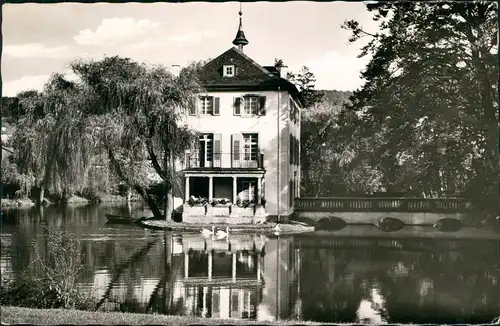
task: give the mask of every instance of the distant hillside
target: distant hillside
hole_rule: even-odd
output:
[[[323,102],[335,105],[339,105],[349,101],[349,98],[353,93],[349,91],[328,90],[320,90],[325,94],[324,96],[324,100]]]
[[[333,90],[319,90],[324,92],[324,97],[322,102],[317,104],[312,108],[304,110],[303,113],[303,118],[322,119],[326,113],[329,117],[333,113],[334,116],[339,113],[343,107],[344,104],[349,102],[349,98],[352,94],[352,92],[341,91]]]

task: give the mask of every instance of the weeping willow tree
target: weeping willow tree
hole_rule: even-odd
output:
[[[173,208],[173,199],[172,190],[178,181],[175,176],[175,162],[194,141],[195,133],[182,123],[190,105],[195,105],[193,96],[200,91],[196,76],[198,65],[194,64],[182,70],[179,76],[175,76],[161,66],[150,66],[138,63],[126,58],[109,57],[99,61],[76,61],[71,64],[72,69],[79,78],[79,86],[86,97],[74,114],[73,126],[80,125],[79,134],[65,134],[58,138],[66,146],[73,146],[84,149],[83,144],[88,140],[99,151],[107,154],[112,171],[124,182],[138,193],[146,202],[156,218],[170,218]],[[147,172],[150,165],[163,182],[166,197],[163,215],[153,196],[147,191],[152,182]],[[66,167],[64,171],[75,171]],[[78,138],[81,143],[75,144]]]
[[[109,160],[110,171],[129,187],[135,190],[147,203],[156,218],[171,217],[173,206],[172,189],[180,183],[175,174],[175,162],[195,140],[195,133],[182,123],[189,107],[195,104],[195,94],[200,91],[196,73],[201,64],[194,64],[182,70],[179,76],[175,76],[161,66],[150,66],[119,57],[109,57],[99,61],[75,61],[70,65],[78,80],[70,82],[64,75],[56,74],[46,83],[43,92],[28,92],[19,96],[18,121],[19,128],[14,137],[18,165],[22,173],[33,178],[40,189],[40,203],[43,199],[44,188],[66,197],[75,191],[83,190],[89,180],[88,176],[94,161],[105,155]],[[162,214],[155,197],[149,190],[154,181],[151,170],[163,181],[165,200],[164,214]]]
[[[88,98],[76,84],[68,81],[60,74],[54,74],[45,85],[43,92],[28,91],[17,94],[18,101],[16,110],[17,128],[13,136],[13,145],[16,150],[15,161],[20,173],[20,180],[33,180],[29,188],[36,187],[40,189],[37,203],[43,202],[45,189],[49,189],[54,194],[59,194],[63,197],[67,197],[72,191],[79,190],[84,183],[89,168],[91,164],[93,145],[88,138],[80,138],[79,134],[83,131],[84,126],[79,120],[81,113],[78,109]]]

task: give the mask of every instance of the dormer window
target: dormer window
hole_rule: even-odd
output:
[[[226,77],[233,77],[235,74],[235,66],[233,65],[224,65],[223,70],[223,76]]]

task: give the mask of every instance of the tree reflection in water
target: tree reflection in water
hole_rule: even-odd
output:
[[[333,322],[350,322],[356,319],[356,312],[358,312],[358,321],[363,322],[359,315],[360,301],[362,307],[373,306],[372,292],[375,288],[385,301],[385,308],[378,312],[382,317],[371,317],[371,322],[377,322],[377,318],[399,323],[474,323],[489,322],[500,313],[499,263],[497,257],[498,243],[494,241],[453,241],[406,239],[394,244],[392,249],[387,249],[387,243],[376,241],[366,241],[365,245],[352,246],[352,239],[335,240],[334,248],[302,248],[303,270],[301,277],[302,289],[301,296],[304,303],[303,312],[305,319]]]
[[[2,232],[2,270],[11,269],[15,276],[27,271],[34,273],[36,269],[32,262],[31,242],[36,241],[43,250],[45,243],[41,223],[59,226],[82,237],[82,252],[85,258],[85,272],[81,280],[82,286],[95,290],[96,304],[105,294],[108,287],[108,301],[117,303],[113,308],[127,311],[185,315],[190,314],[212,318],[244,318],[262,320],[275,319],[278,313],[281,319],[301,318],[305,320],[333,322],[446,323],[486,323],[500,315],[500,270],[498,241],[421,239],[407,238],[398,239],[346,238],[314,235],[286,236],[268,238],[257,235],[231,235],[232,242],[205,240],[197,234],[176,235],[129,226],[114,226],[106,224],[104,213],[126,212],[129,208],[98,207],[90,205],[82,207],[45,207],[43,213],[35,209],[23,210],[9,210],[4,216]],[[136,254],[159,236],[158,240],[140,255]]]

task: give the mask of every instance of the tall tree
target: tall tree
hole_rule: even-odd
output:
[[[78,137],[83,131],[83,126],[79,121],[81,113],[79,108],[89,99],[75,83],[68,81],[60,74],[54,74],[45,85],[43,92],[30,91],[22,92],[17,96],[18,100],[14,115],[17,120],[17,128],[13,136],[13,144],[16,151],[16,161],[21,176],[29,177],[34,180],[33,186],[37,186],[40,190],[37,203],[42,203],[44,196],[44,190],[48,188],[54,193],[67,197],[72,191],[80,189],[83,185],[91,162],[93,147],[87,138]]]
[[[376,32],[366,31],[355,21],[348,21],[342,26],[352,31],[351,43],[365,36],[371,39],[361,50],[361,56],[371,55],[371,59],[362,74],[366,82],[363,87],[354,93],[350,109],[358,115],[356,123],[360,135],[365,138],[376,137],[383,140],[382,144],[360,155],[372,158],[372,163],[384,172],[384,182],[391,188],[407,192],[416,191],[431,196],[469,195],[479,202],[498,202],[498,103],[497,84],[498,68],[496,64],[498,52],[497,37],[497,2],[476,1],[472,2],[442,2],[428,3],[406,2],[380,2],[367,4],[367,9],[374,14],[373,19],[380,22],[380,30]]]
[[[300,93],[302,100],[302,104],[305,109],[310,108],[316,104],[321,102],[325,93],[315,88],[316,79],[314,73],[306,66],[302,66],[298,73],[288,73],[287,77],[290,81],[296,85]],[[283,62],[279,60],[275,60],[277,65],[283,66]]]
[[[72,69],[81,80],[81,86],[92,100],[82,107],[82,120],[86,127],[81,137],[89,137],[108,155],[113,171],[146,201],[156,218],[164,217],[170,219],[173,208],[172,190],[176,182],[174,163],[193,142],[195,134],[182,122],[189,106],[194,105],[194,95],[200,90],[197,80],[197,70],[200,65],[194,64],[182,70],[177,78],[161,66],[149,66],[119,57],[111,57],[98,61],[80,61],[72,63]],[[166,198],[163,216],[153,197],[147,190],[150,183],[147,176],[147,164],[143,161],[146,157],[164,183]]]

